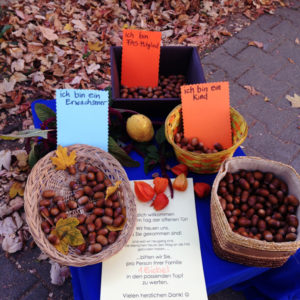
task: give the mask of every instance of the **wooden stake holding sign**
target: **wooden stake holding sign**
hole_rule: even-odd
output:
[[[140,86],[147,87],[155,87],[158,85],[159,65],[160,52],[161,32],[155,32],[127,29],[123,31],[123,40],[121,72],[121,84],[127,87],[136,87]]]
[[[190,138],[196,137],[207,147],[212,149],[215,143],[219,143],[226,149],[232,146],[232,134],[230,116],[229,86],[229,82],[216,82],[214,83],[207,83],[181,86],[182,114],[183,118],[184,134],[185,137]]]

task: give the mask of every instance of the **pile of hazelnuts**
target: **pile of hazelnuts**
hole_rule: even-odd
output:
[[[105,200],[107,187],[112,186],[111,180],[99,169],[91,165],[87,165],[83,162],[80,162],[75,165],[68,168],[69,175],[77,179],[69,181],[69,186],[71,193],[71,197],[62,197],[57,191],[48,189],[42,192],[42,198],[39,203],[39,207],[40,213],[43,218],[41,225],[42,229],[51,243],[55,245],[59,244],[59,237],[50,233],[60,218],[76,217],[79,221],[79,225],[77,227],[81,232],[86,242],[78,247],[74,250],[78,254],[84,254],[86,251],[92,254],[100,252],[105,247],[115,242],[118,236],[121,231],[110,230],[111,226],[116,228],[122,225],[125,221],[125,207],[122,206],[123,202],[119,199],[117,191]]]
[[[201,153],[199,154],[206,153],[204,154],[211,153],[215,153],[224,150],[223,146],[219,143],[215,143],[213,149],[211,149],[205,146],[204,145],[197,137],[190,138],[190,139],[184,136],[183,132],[177,132],[174,137],[174,140],[175,144],[184,150],[196,153]]]
[[[180,87],[185,84],[185,79],[184,75],[170,75],[168,76],[160,75],[157,87],[133,87],[129,88],[124,86],[122,86],[120,90],[120,94],[121,98],[133,98],[137,99],[152,98],[180,98]]]
[[[240,170],[235,173],[228,172],[219,184],[218,191],[219,200],[231,228],[235,232],[245,237],[272,242],[284,242],[295,241],[297,238],[297,230],[299,222],[296,215],[299,204],[299,199],[289,193],[287,184],[282,180],[270,172]]]

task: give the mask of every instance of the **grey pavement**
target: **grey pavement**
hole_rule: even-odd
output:
[[[239,111],[245,118],[249,127],[248,137],[243,144],[243,148],[246,154],[267,158],[292,165],[300,173],[300,110],[291,107],[285,96],[296,93],[300,95],[300,45],[295,42],[296,38],[300,39],[300,2],[295,2],[292,8],[279,8],[274,15],[263,15],[248,27],[241,31],[210,54],[202,58],[202,63],[207,81],[230,81],[230,97],[231,105]],[[70,299],[73,297],[70,279],[61,287],[51,285],[49,271],[51,266],[46,262],[38,262],[37,258],[40,252],[37,248],[28,250],[6,257],[4,253],[0,253],[0,263],[1,267],[0,280],[1,293],[0,300]],[[243,295],[230,289],[208,296],[212,300],[224,299],[237,300],[246,299]],[[254,87],[259,95],[252,95],[243,87],[246,85]],[[263,43],[263,48],[258,48],[247,44],[251,41],[257,41]]]
[[[263,15],[246,28],[227,41],[220,47],[208,55],[202,58],[202,64],[207,82],[222,81],[230,81],[230,104],[241,113],[247,121],[249,128],[248,136],[242,147],[247,155],[257,156],[282,162],[293,166],[300,174],[300,109],[292,108],[290,103],[284,96],[289,95],[300,94],[300,6],[299,1],[290,8],[279,8],[274,15]],[[245,86],[253,87],[259,94],[252,95],[246,90]],[[262,48],[247,45],[252,41],[262,42]]]
[[[201,59],[207,82],[222,81],[230,81],[230,104],[243,115],[249,127],[248,136],[242,147],[246,155],[256,156],[279,161],[292,166],[300,173],[300,109],[291,107],[290,103],[284,96],[289,95],[300,94],[300,47],[297,38],[300,42],[300,2],[295,3],[291,8],[279,8],[274,15],[263,15],[246,28],[227,41],[221,47]],[[240,300],[245,299],[244,295],[231,289],[227,289],[209,296],[209,300]],[[243,86],[252,86],[259,94],[251,95]],[[252,41],[262,42],[262,48],[247,45]]]

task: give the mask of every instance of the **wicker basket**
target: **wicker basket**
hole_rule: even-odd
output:
[[[257,170],[274,173],[277,177],[285,181],[289,188],[289,193],[294,195],[300,199],[300,177],[295,170],[291,167],[282,163],[255,157],[234,157],[223,162],[213,184],[211,196],[211,204],[210,208],[211,214],[211,225],[213,245],[215,251],[218,256],[226,260],[250,266],[267,267],[278,267],[284,264],[290,256],[296,252],[300,247],[299,224],[297,240],[293,242],[284,242],[280,243],[263,241],[245,237],[238,234],[232,231],[222,208],[217,194],[218,188],[220,182],[227,172],[236,172],[239,170],[244,169],[249,171],[253,170]],[[297,214],[298,220],[300,217],[300,209],[298,206]]]
[[[76,179],[76,175],[71,176],[65,171],[57,171],[49,158],[55,156],[55,151],[49,153],[44,157],[35,165],[28,178],[24,194],[26,219],[31,233],[36,243],[42,251],[54,260],[63,265],[76,266],[84,266],[98,263],[114,255],[124,247],[133,233],[136,221],[136,206],[133,193],[125,171],[117,160],[108,153],[98,148],[86,145],[79,145],[73,145],[68,147],[68,152],[75,150],[77,155],[76,162],[83,161],[98,168],[104,172],[109,179],[113,182],[119,180],[123,181],[118,190],[118,195],[120,200],[126,208],[126,222],[123,229],[114,243],[106,247],[100,252],[96,254],[88,254],[78,255],[71,246],[68,255],[64,255],[58,251],[48,240],[41,228],[42,219],[39,212],[39,202],[41,199],[42,190],[51,189],[58,191],[58,194],[65,197],[66,201],[71,197],[71,192],[69,188],[69,182]]]
[[[175,153],[178,161],[188,166],[190,170],[196,173],[204,174],[215,173],[217,172],[222,162],[227,158],[232,156],[237,148],[243,143],[247,136],[248,131],[248,127],[246,122],[242,115],[232,107],[230,108],[231,122],[233,145],[229,148],[219,152],[215,153],[205,154],[201,154],[184,150],[174,143],[174,137],[178,131],[178,129],[181,125],[182,119],[181,105],[178,105],[172,110],[166,119],[165,124],[165,134],[168,141],[173,147]]]

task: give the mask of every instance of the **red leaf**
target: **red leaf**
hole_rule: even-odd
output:
[[[131,3],[132,5],[131,0],[126,0],[127,7],[130,12],[131,8]]]

